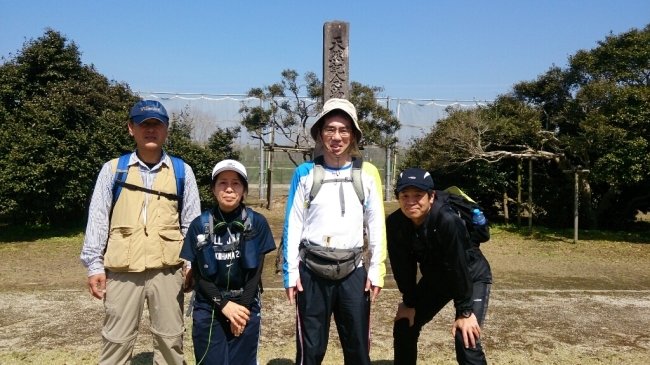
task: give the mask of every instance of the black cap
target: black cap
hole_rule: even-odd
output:
[[[397,194],[402,190],[410,186],[418,188],[426,191],[433,190],[434,186],[433,180],[430,174],[426,170],[419,168],[410,168],[403,171],[398,177],[395,189],[395,194]]]

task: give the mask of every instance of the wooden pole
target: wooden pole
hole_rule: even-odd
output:
[[[533,176],[532,163],[533,159],[529,157],[529,172],[528,193],[528,200],[529,212],[528,216],[529,218],[528,220],[529,232],[532,232],[532,219],[533,215],[532,196],[532,186]]]
[[[384,201],[390,201],[391,183],[391,146],[387,145],[385,149],[386,156],[385,157],[385,185],[384,183],[385,188]],[[387,100],[387,109],[391,110],[390,109],[390,96]]]
[[[384,201],[388,201],[390,200],[391,182],[391,150],[390,146],[386,146],[385,149],[386,156],[385,163],[385,188]]]
[[[581,174],[586,174],[591,171],[586,169],[582,170],[580,165],[570,170],[563,170],[564,173],[574,173],[574,238],[573,242],[575,245],[578,241],[579,223],[579,180]]]
[[[264,198],[264,167],[265,163],[264,144],[264,128],[261,128],[261,136],[259,145],[260,153],[259,179],[258,194],[260,200]],[[263,101],[260,97],[260,107],[263,107]]]
[[[273,196],[272,192],[273,178],[274,151],[275,139],[275,129],[272,125],[271,136],[270,147],[268,152],[269,154],[269,161],[267,173],[267,209],[272,209],[273,205]]]
[[[575,182],[574,187],[574,243],[575,245],[578,241],[579,219],[579,176],[577,168],[574,172],[574,178]]]
[[[508,204],[508,197],[507,192],[504,191],[503,195],[503,199],[504,219],[506,228],[508,228],[509,221]]]
[[[521,200],[522,180],[521,174],[522,166],[522,160],[518,158],[517,163],[517,226],[520,227],[521,225]]]

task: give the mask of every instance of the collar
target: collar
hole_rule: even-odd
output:
[[[154,170],[160,168],[162,164],[164,164],[168,167],[171,167],[171,161],[165,151],[163,149],[161,157],[161,160],[153,166],[150,170]],[[137,150],[133,152],[132,153],[129,162],[129,166],[133,165],[137,163],[141,166],[146,167],[149,169],[148,165],[141,160],[137,155]]]
[[[342,167],[333,167],[325,165],[324,166],[325,169],[333,172],[346,170],[351,168],[352,166],[352,162],[350,162],[350,163]]]
[[[230,212],[224,212],[219,209],[218,205],[214,208],[213,215],[216,219],[217,220],[221,220],[222,216],[225,221],[225,222],[229,223],[233,221],[238,218],[243,218],[242,215],[244,208],[242,204],[240,204],[237,208]]]

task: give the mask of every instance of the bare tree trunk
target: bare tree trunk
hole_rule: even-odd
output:
[[[532,200],[532,186],[533,180],[532,182],[533,177],[532,162],[532,158],[528,159],[529,164],[528,195],[529,215],[528,223],[529,230],[529,234],[532,230],[533,207]]]
[[[610,208],[612,199],[615,195],[617,189],[613,186],[610,186],[607,192],[603,196],[601,200],[598,205],[597,209],[592,214],[593,218],[597,222],[600,216],[606,211]],[[591,198],[588,204],[591,205]]]
[[[273,128],[271,132],[270,150],[269,159],[267,178],[268,178],[267,187],[267,209],[272,209],[273,205],[272,187],[273,183],[274,156],[275,148],[275,128]]]
[[[272,209],[273,205],[272,186],[273,172],[272,168],[269,167],[267,170],[267,209]],[[273,159],[272,154],[271,155],[270,159],[272,160]]]
[[[504,191],[503,196],[503,202],[504,220],[506,228],[508,228],[509,219],[508,208],[508,199],[507,192]]]
[[[269,159],[269,165],[267,171],[267,209],[272,209],[273,205],[272,183],[273,181],[273,158],[274,154],[272,149],[270,152]]]

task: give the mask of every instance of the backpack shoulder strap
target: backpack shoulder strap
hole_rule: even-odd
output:
[[[324,160],[323,156],[318,156],[314,161],[313,183],[309,195],[309,204],[316,197],[322,186],[325,181],[325,177]],[[364,208],[365,213],[365,193],[364,193],[361,175],[363,163],[365,162],[360,158],[355,158],[352,164],[351,177],[354,190],[361,204]]]
[[[248,229],[253,227],[254,217],[255,213],[254,212],[251,208],[247,207],[245,207],[245,208],[242,212],[242,220],[244,223],[245,228]]]
[[[436,196],[434,201],[434,202],[431,207],[431,212],[435,219],[434,221],[429,220],[429,224],[433,223],[435,228],[437,229],[437,227],[439,220],[440,212],[442,208],[446,203],[447,202],[443,199],[445,198],[438,199],[437,192],[439,191],[436,191]],[[437,203],[435,200],[439,200]]]
[[[126,182],[129,167],[128,164],[130,159],[131,153],[127,153],[120,156],[117,160],[117,164],[115,170],[112,191],[113,194],[112,205],[113,207],[116,203],[122,190],[122,183]]]
[[[204,234],[211,239],[213,232],[214,223],[213,222],[213,217],[210,211],[211,210],[207,210],[201,213],[201,221],[202,225],[204,228]]]
[[[435,200],[439,200],[442,202],[446,203],[448,200],[450,193],[446,191],[442,190],[434,190],[435,196]]]
[[[363,160],[360,158],[354,158],[353,162],[351,174],[353,187],[358,198],[362,206],[365,214],[366,207],[365,202],[365,193],[363,188],[362,179],[361,175],[362,175]]]
[[[117,160],[114,177],[112,191],[113,192],[112,207],[116,204],[122,189],[127,179],[131,153],[128,153],[120,156]],[[180,213],[182,210],[183,197],[185,181],[185,165],[183,160],[177,157],[169,156],[172,163],[175,176],[178,199],[178,212]]]
[[[452,193],[446,190],[443,191],[439,190],[435,190],[436,195],[435,199],[443,203],[448,205],[455,211],[458,216],[464,220],[468,231],[472,230],[471,223],[470,203],[464,200],[463,196]]]
[[[178,212],[182,211],[183,198],[185,181],[185,164],[183,160],[177,157],[169,155],[170,160],[171,160],[175,175],[178,199]]]
[[[310,204],[314,199],[319,192],[323,184],[325,175],[325,170],[323,166],[324,164],[324,158],[322,155],[315,158],[313,164],[314,162],[313,175],[313,181],[311,189],[309,194],[309,198],[308,203]]]

